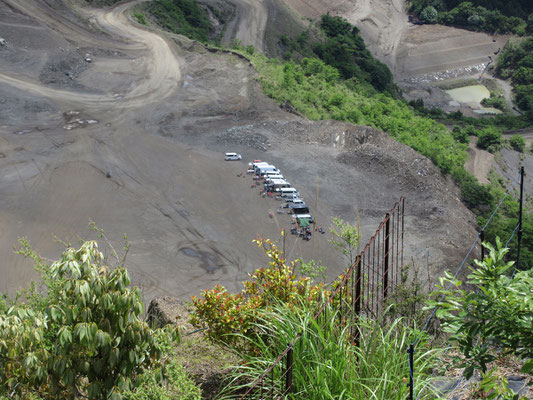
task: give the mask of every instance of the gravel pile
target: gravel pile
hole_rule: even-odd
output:
[[[217,142],[227,145],[229,144],[234,145],[243,145],[258,150],[266,152],[270,146],[268,139],[265,135],[256,132],[254,125],[247,125],[243,126],[237,126],[227,129],[217,137]]]

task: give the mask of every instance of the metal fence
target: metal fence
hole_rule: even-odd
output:
[[[387,298],[400,281],[401,269],[403,265],[405,200],[403,196],[386,215],[375,233],[357,257],[354,263],[342,276],[340,283],[331,294],[327,301],[318,306],[314,316],[315,321],[322,315],[327,304],[338,304],[341,319],[346,322],[353,319],[357,316],[364,315],[379,318],[384,310]],[[293,347],[300,338],[301,332],[296,337],[261,376],[252,383],[240,398],[241,400],[262,399],[266,400],[283,399],[294,389],[292,384],[293,360]],[[359,330],[350,323],[353,341],[356,346],[359,340]]]

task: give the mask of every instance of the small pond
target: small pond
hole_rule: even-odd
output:
[[[498,114],[502,111],[492,108],[485,108],[480,105],[480,102],[485,98],[489,98],[490,94],[489,90],[483,85],[473,85],[449,90],[445,91],[451,96],[454,101],[461,103],[466,104],[473,108],[475,113],[482,114]]]
[[[445,91],[456,101],[462,103],[480,103],[482,99],[490,97],[490,92],[485,86],[481,85],[473,85],[449,90]]]

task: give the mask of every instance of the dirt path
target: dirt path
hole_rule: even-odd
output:
[[[480,149],[476,146],[477,138],[472,138],[469,144],[468,151],[470,156],[469,160],[465,163],[465,169],[472,174],[478,179],[480,183],[485,184],[489,183],[488,176],[493,164],[494,160],[494,155],[484,150]]]

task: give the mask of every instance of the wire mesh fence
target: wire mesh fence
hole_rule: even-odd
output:
[[[322,316],[327,305],[335,305],[338,309],[341,322],[347,323],[362,315],[380,318],[385,308],[386,300],[394,288],[400,281],[400,275],[403,264],[405,199],[402,197],[387,214],[374,234],[350,267],[341,277],[342,278],[327,300],[318,305],[313,315],[313,320],[317,321]],[[283,399],[294,390],[292,378],[294,365],[293,358],[293,348],[301,336],[300,332],[296,337],[276,359],[248,388],[240,398],[242,400],[262,400]],[[358,344],[359,329],[354,324],[350,324],[350,333],[354,344]]]

